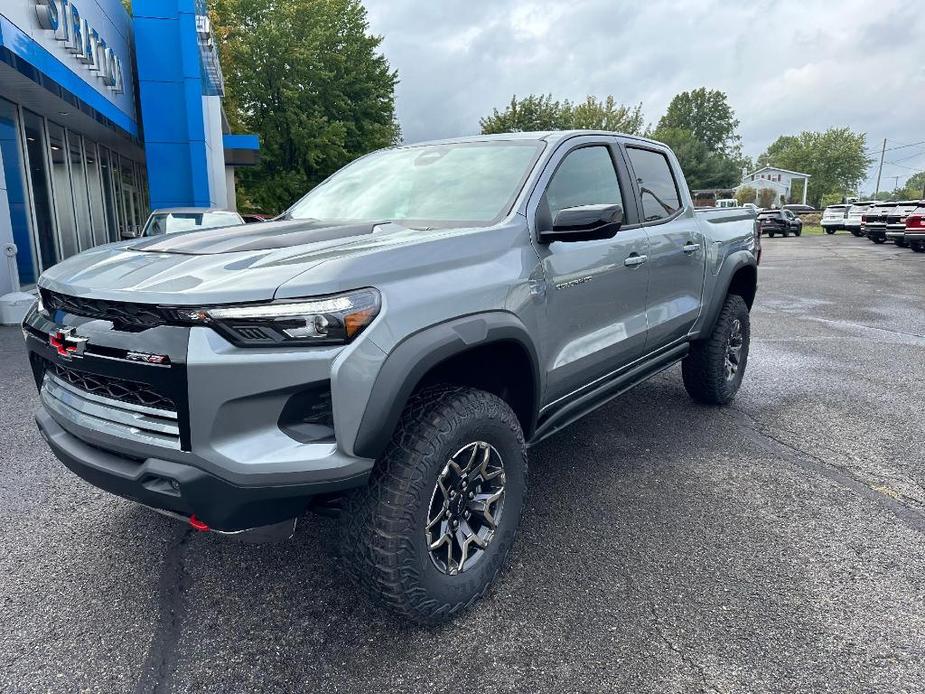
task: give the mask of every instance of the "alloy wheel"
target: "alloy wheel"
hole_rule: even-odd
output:
[[[430,557],[436,568],[446,575],[456,575],[472,568],[483,556],[495,534],[503,512],[505,478],[502,458],[494,447],[483,441],[476,441],[466,445],[452,456],[441,471],[431,498],[425,531]]]
[[[727,343],[725,358],[725,372],[727,381],[733,380],[737,374],[741,361],[742,352],[744,344],[744,338],[742,330],[742,324],[740,319],[735,319],[732,323],[729,339]]]

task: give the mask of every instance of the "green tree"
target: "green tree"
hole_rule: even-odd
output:
[[[672,149],[677,157],[685,176],[688,186],[692,189],[729,188],[737,185],[741,178],[741,168],[737,161],[719,153],[711,152],[706,146],[691,130],[659,126],[647,135],[653,139],[663,143]]]
[[[573,104],[567,100],[560,101],[553,99],[552,95],[532,95],[519,99],[515,95],[502,112],[494,108],[491,114],[479,120],[482,134],[577,129],[602,130],[632,134],[641,134],[644,126],[641,104],[633,107],[618,104],[612,95],[602,99],[589,95],[584,102]]]
[[[641,103],[632,108],[615,102],[614,96],[608,96],[603,100],[599,100],[595,97],[589,95],[584,102],[571,106],[571,128],[578,129],[601,130],[635,135],[644,132],[644,120]]]
[[[896,199],[912,200],[925,198],[925,171],[911,175],[901,190],[897,194]]]
[[[735,196],[736,200],[740,206],[746,203],[755,203],[758,193],[755,188],[748,186],[743,186],[737,190]]]
[[[240,170],[239,200],[242,206],[274,212],[287,206],[342,165],[365,153],[397,142],[401,136],[394,112],[394,89],[398,78],[379,51],[382,37],[370,34],[366,12],[359,0],[215,0],[213,12],[226,88],[225,109],[233,128],[260,134],[262,162],[254,168]]]
[[[758,191],[758,201],[757,203],[760,208],[770,208],[778,203],[776,193],[773,189],[763,188]]]
[[[782,136],[768,147],[767,151],[758,158],[758,167],[768,165],[810,174],[807,202],[818,208],[824,195],[835,193],[842,195],[854,190],[865,177],[871,160],[866,154],[865,134],[854,132],[847,128],[831,128],[823,132],[805,131],[795,136]]]
[[[724,92],[701,87],[692,91],[679,93],[671,101],[666,112],[659,121],[656,130],[679,129],[690,131],[706,148],[709,153],[720,154],[733,159],[739,156],[740,148],[740,138],[736,131],[739,124]]]
[[[572,128],[572,111],[570,102],[554,100],[551,94],[537,96],[532,94],[519,100],[515,95],[503,111],[494,108],[489,116],[480,119],[481,133],[486,134],[557,130],[564,130]]]

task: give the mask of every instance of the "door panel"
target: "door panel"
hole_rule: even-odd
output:
[[[643,229],[629,225],[609,239],[536,243],[545,282],[546,317],[540,349],[547,376],[545,403],[553,401],[641,356],[645,345],[647,323],[645,307],[648,269],[645,259],[649,239]],[[538,230],[549,229],[556,212],[563,208],[589,204],[622,204],[630,223],[636,219],[635,203],[623,169],[619,178],[616,167],[623,167],[622,159],[615,159],[612,138],[583,138],[566,152],[550,161],[552,172],[537,208],[535,226]],[[626,264],[630,257],[640,259]]]
[[[705,266],[706,241],[689,201],[681,194],[680,173],[664,151],[628,145],[626,150],[638,194],[649,245],[649,286],[647,300],[648,337],[644,351],[651,352],[686,335],[700,315]]]
[[[646,341],[647,321],[645,299],[649,270],[646,263],[628,267],[623,263],[631,256],[646,256],[649,247],[646,232],[638,228],[619,231],[613,239],[581,242],[554,242],[541,248],[542,264],[547,283],[547,318],[544,337],[547,377],[547,401],[552,401],[642,356]]]

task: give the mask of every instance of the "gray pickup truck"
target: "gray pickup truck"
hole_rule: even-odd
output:
[[[490,587],[511,548],[527,492],[527,449],[637,384],[680,361],[685,388],[698,402],[722,406],[734,397],[744,376],[749,348],[749,311],[755,296],[760,245],[751,211],[742,209],[695,210],[674,154],[660,143],[616,134],[581,131],[476,137],[392,148],[367,155],[337,172],[272,222],[125,241],[86,251],[46,271],[39,281],[40,297],[22,326],[41,402],[35,420],[54,454],[74,473],[103,489],[182,519],[198,530],[231,533],[294,526],[293,520],[311,508],[340,511],[343,561],[350,574],[399,614],[419,622],[440,622],[471,604]]]

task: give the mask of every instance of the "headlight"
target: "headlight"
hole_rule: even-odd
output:
[[[208,325],[237,345],[250,347],[324,345],[348,343],[363,331],[379,313],[381,303],[379,292],[370,288],[334,296],[268,303],[193,309],[171,309],[175,317],[184,323],[196,325]]]

